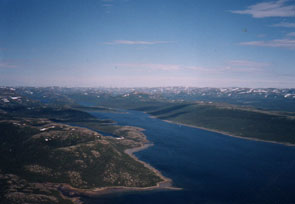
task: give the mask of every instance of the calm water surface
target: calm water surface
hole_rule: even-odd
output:
[[[219,203],[295,203],[295,147],[291,147],[275,144],[240,139],[227,136],[221,134],[199,129],[182,126],[165,122],[155,118],[151,118],[145,113],[134,111],[128,111],[128,114],[97,112],[91,113],[101,119],[112,119],[116,121],[121,125],[130,125],[144,128],[148,139],[156,145],[135,154],[138,158],[150,164],[159,170],[166,176],[172,179],[175,186],[185,189],[181,191],[168,191],[160,190],[145,192],[134,192],[113,194],[96,198],[82,198],[86,204],[115,203],[129,204],[134,203],[204,203],[208,204]]]

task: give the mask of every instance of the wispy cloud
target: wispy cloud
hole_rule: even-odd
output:
[[[106,3],[101,6],[105,7],[112,7],[114,5],[112,4]]]
[[[241,42],[240,45],[251,46],[269,47],[282,48],[295,49],[295,40],[293,39],[286,38],[282,39],[276,39],[268,41],[257,41]]]
[[[182,68],[178,65],[170,64],[140,64],[139,67],[147,68],[150,69],[155,70],[170,71],[177,71],[181,69]]]
[[[0,61],[0,68],[17,68],[17,66],[13,64],[3,62],[1,63]]]
[[[112,0],[101,0],[102,6],[105,10],[105,13],[111,13],[111,10],[113,6],[114,1]]]
[[[257,35],[257,37],[262,38],[266,37],[266,34],[261,34]]]
[[[126,64],[116,64],[115,66],[119,67],[130,68],[135,68],[147,70],[160,71],[199,71],[208,71],[208,69],[203,67],[197,66],[188,66],[176,64],[161,64],[143,63],[128,63]]]
[[[277,24],[273,24],[272,27],[280,27],[291,28],[295,28],[295,23],[285,22],[281,22]]]
[[[270,65],[269,63],[261,62],[252,61],[246,60],[232,60],[228,62],[230,63],[228,64],[236,66],[251,67],[265,67]]]
[[[292,33],[288,33],[287,36],[290,37],[295,37],[295,32],[290,32]]]
[[[125,64],[116,64],[116,66],[126,68],[136,68],[143,69],[148,70],[146,69],[152,70],[156,70],[171,71],[175,71],[180,70],[180,66],[179,65],[169,64],[158,64],[140,63],[129,63]]]
[[[271,64],[261,62],[257,62],[244,60],[233,60],[228,62],[226,66],[216,67],[191,66],[175,64],[166,64],[138,63],[116,64],[113,66],[120,68],[128,68],[144,70],[153,71],[177,72],[182,72],[182,73],[186,72],[190,73],[191,71],[202,74],[218,74],[227,72],[251,72],[261,70],[265,67],[270,65]]]
[[[174,43],[171,41],[139,41],[123,40],[115,40],[110,42],[106,42],[103,44],[114,45],[148,45],[163,44]]]
[[[246,60],[232,60],[228,62],[228,66],[225,67],[225,71],[243,72],[249,72],[258,71],[262,71],[264,67],[270,66],[270,64],[269,63],[261,62],[252,61]]]
[[[243,10],[237,10],[231,11],[232,13],[239,14],[245,14],[252,15],[252,17],[256,18],[275,17],[294,17],[295,15],[295,6],[293,5],[288,5],[289,0],[277,0],[279,1],[274,1],[258,3],[254,5],[249,6],[247,9]]]

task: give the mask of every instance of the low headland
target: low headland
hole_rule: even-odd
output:
[[[191,125],[183,123],[177,122],[170,120],[162,120],[169,123],[170,123],[184,126],[194,128],[205,130],[212,132],[220,133],[221,134],[226,136],[233,137],[246,140],[250,140],[254,141],[270,143],[278,144],[288,146],[295,146],[295,144],[286,142],[280,142],[269,140],[265,140],[257,138],[253,138],[234,135],[228,132],[223,131],[214,129],[207,128],[195,125]],[[157,117],[151,116],[152,117],[156,118]]]
[[[290,113],[284,112],[279,112],[262,110],[258,110],[254,108],[246,107],[248,108],[224,104],[207,104],[193,103],[195,104],[175,105],[167,106],[154,111],[149,111],[147,112],[150,116],[169,122],[173,123],[220,133],[228,136],[245,139],[280,144],[290,146],[295,146],[295,119]]]
[[[60,185],[59,189],[63,194],[64,195],[73,198],[73,199],[76,203],[80,201],[74,198],[77,197],[84,196],[91,197],[95,197],[108,194],[123,192],[137,192],[141,191],[160,190],[182,190],[182,188],[175,187],[172,185],[172,181],[171,179],[164,176],[163,176],[161,172],[153,167],[149,164],[145,162],[138,159],[133,153],[140,151],[141,151],[150,147],[154,145],[150,143],[148,144],[143,144],[142,146],[129,149],[126,149],[124,152],[138,162],[142,163],[145,167],[149,169],[162,179],[162,180],[156,183],[157,184],[153,186],[143,187],[136,187],[118,186],[114,186],[102,187],[91,189],[81,189],[73,187],[72,186],[68,184],[64,184]]]
[[[147,169],[148,169],[155,175],[161,179],[154,185],[142,187],[130,186],[112,186],[100,187],[89,189],[83,189],[72,186],[68,184],[61,184],[58,189],[65,196],[72,199],[73,203],[82,203],[78,198],[82,196],[91,197],[95,197],[108,194],[126,192],[135,192],[157,190],[183,190],[180,188],[174,187],[171,179],[164,176],[160,171],[153,167],[149,164],[143,161],[138,159],[133,153],[138,152],[148,148],[154,145],[147,140],[146,135],[142,133],[144,129],[136,127],[130,126],[111,126],[113,127],[105,126],[101,126],[93,124],[88,124],[92,131],[99,130],[107,131],[112,134],[120,136],[120,137],[115,138],[111,136],[107,136],[108,140],[119,144],[119,146],[123,144],[134,147],[126,149],[125,148],[124,153],[131,157],[132,159],[141,164]]]

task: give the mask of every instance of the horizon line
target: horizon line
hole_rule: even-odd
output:
[[[156,88],[220,88],[218,89],[227,88],[236,88],[255,89],[295,89],[295,87],[286,87],[282,88],[270,87],[252,87],[232,86],[219,86],[221,87],[213,86],[121,86],[123,87],[115,86],[114,87],[108,86],[60,86],[56,85],[48,86],[38,86],[18,85],[10,86],[4,85],[0,85],[1,90],[3,88],[80,88],[97,89],[101,88],[110,89],[134,89],[145,88],[149,89]]]

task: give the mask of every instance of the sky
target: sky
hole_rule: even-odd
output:
[[[0,86],[56,86],[79,87],[135,87],[180,86],[209,87],[295,88],[295,0],[135,0],[0,0]]]

